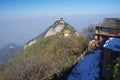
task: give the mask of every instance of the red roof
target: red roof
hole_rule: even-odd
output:
[[[60,16],[60,20],[63,20],[62,16],[61,18]]]

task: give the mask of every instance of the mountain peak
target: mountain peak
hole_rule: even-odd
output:
[[[4,46],[3,49],[8,49],[6,50],[18,47],[16,44],[12,43],[9,44]]]
[[[54,23],[57,25],[64,25],[64,19],[65,18],[61,17]]]
[[[0,63],[6,63],[6,62],[17,54],[19,54],[23,49],[23,47],[15,44],[13,43],[6,45],[0,50]]]
[[[57,21],[53,22],[55,23],[53,24],[49,27],[41,34],[35,38],[31,40],[26,44],[28,45],[25,45],[25,48],[32,45],[32,44],[36,43],[37,39],[42,38],[44,38],[55,35],[59,33],[63,33],[64,35],[65,30],[69,30],[71,33],[75,33],[75,34],[79,32],[75,32],[77,31],[73,28],[75,27],[73,27],[69,24],[66,22],[65,22],[63,17],[60,17]]]
[[[73,27],[69,24],[65,22],[63,17],[61,17],[56,21],[55,21],[53,25],[52,25],[44,32],[44,36],[42,37],[48,37],[54,35],[58,34],[56,33],[64,32],[64,30],[69,30],[74,33],[77,31],[73,28],[75,27]]]

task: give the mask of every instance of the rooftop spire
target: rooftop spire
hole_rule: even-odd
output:
[[[60,17],[59,19],[59,23],[63,25],[64,24],[64,20],[63,17]]]
[[[60,21],[63,21],[64,20],[63,17],[60,17]]]

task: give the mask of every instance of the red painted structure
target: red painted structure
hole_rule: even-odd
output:
[[[105,20],[100,24],[95,27],[95,33],[94,31],[95,36],[97,36],[100,42],[101,41],[105,41],[110,37],[120,37],[120,18],[105,18]],[[107,63],[107,64],[111,64],[113,62],[112,58],[113,52],[112,54],[113,51],[106,49],[104,49],[103,52],[103,61]],[[116,53],[117,52],[113,53],[116,54]]]

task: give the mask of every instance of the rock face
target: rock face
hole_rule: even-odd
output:
[[[54,29],[53,27],[49,29],[45,36],[46,37],[48,37],[56,34],[60,32],[61,32],[61,31],[64,27],[64,25],[57,25]]]
[[[35,40],[30,41],[27,45],[24,46],[24,49],[28,47],[37,42],[36,38]]]
[[[74,34],[79,35],[79,33],[78,32],[76,32],[76,30],[73,27],[64,21],[63,18],[60,18],[60,19],[54,22],[54,24],[49,27],[48,27],[48,29],[45,30],[45,32],[36,37],[37,37],[31,40],[24,47],[24,49],[27,48],[28,46],[31,46],[32,44],[36,43],[38,39],[40,39],[40,38],[46,38],[46,37],[52,36],[58,34],[58,33],[63,33],[64,32],[64,30],[70,30],[71,31],[71,33],[74,33]],[[77,34],[76,33],[77,33]]]
[[[86,27],[82,29],[81,34],[82,34],[89,37],[89,38],[94,39],[94,33],[95,27],[94,29],[95,25],[93,24],[91,24]]]

